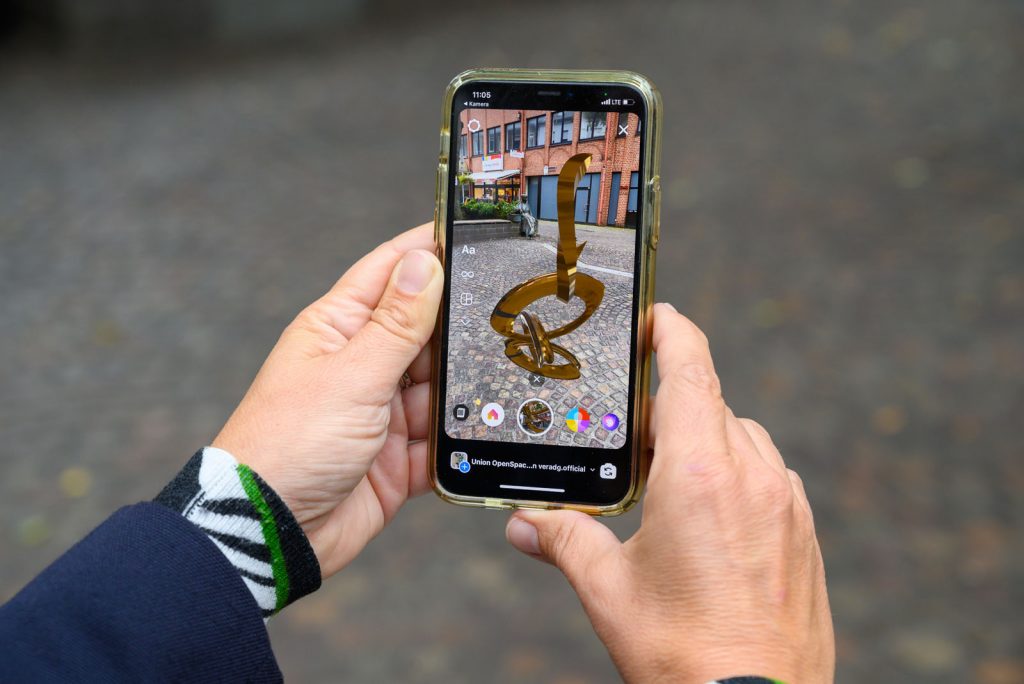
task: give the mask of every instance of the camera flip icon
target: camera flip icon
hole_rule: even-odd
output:
[[[615,465],[610,463],[606,463],[601,465],[599,471],[600,477],[603,479],[615,479],[617,475],[617,469]]]

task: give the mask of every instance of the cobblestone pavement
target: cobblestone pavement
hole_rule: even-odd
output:
[[[631,275],[635,238],[633,230],[589,230],[581,225],[577,230],[579,242],[599,233],[602,239],[584,247],[578,271],[596,277],[606,288],[598,310],[576,330],[552,341],[575,354],[581,365],[581,377],[573,380],[543,379],[543,385],[530,384],[534,375],[516,365],[504,355],[504,338],[491,328],[489,318],[498,300],[514,287],[531,278],[555,271],[557,254],[549,239],[550,226],[541,229],[544,237],[532,240],[522,237],[454,243],[451,250],[453,279],[450,321],[446,431],[453,437],[519,442],[541,442],[593,447],[619,447],[624,444],[628,409],[629,357],[633,279]],[[566,304],[549,295],[526,309],[538,316],[545,329],[551,331],[580,317],[585,307],[579,297]],[[529,398],[539,398],[552,406],[553,427],[538,437],[529,436],[517,427],[517,410]],[[579,405],[592,415],[592,427],[582,432],[572,433],[563,422],[570,409]],[[489,427],[482,422],[478,408],[492,402],[501,403],[507,415],[499,427]],[[600,417],[612,411],[621,419],[618,429],[610,433],[600,425]],[[461,403],[471,408],[467,421],[457,421],[450,410]],[[602,264],[629,264],[628,271],[613,271]]]
[[[656,291],[707,331],[726,395],[734,411],[762,422],[806,484],[826,562],[838,644],[838,682],[1024,682],[1024,462],[1019,425],[1024,403],[1024,19],[1021,3],[887,0],[800,2],[578,2],[493,5],[484,14],[428,3],[398,8],[384,0],[387,16],[323,43],[276,48],[254,55],[185,55],[168,63],[126,58],[104,67],[72,54],[0,55],[0,601],[118,507],[154,495],[193,451],[215,436],[286,323],[361,255],[391,233],[431,216],[441,93],[450,76],[472,65],[631,68],[649,74],[665,95],[663,218]],[[504,542],[504,515],[449,506],[428,495],[412,503],[351,566],[269,624],[275,648],[289,682],[612,682],[618,678],[575,597],[556,570],[518,555]],[[609,523],[623,537],[640,523],[636,511]]]

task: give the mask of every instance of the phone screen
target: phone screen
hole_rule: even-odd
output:
[[[441,387],[436,478],[444,489],[457,495],[604,505],[619,502],[631,488],[634,417],[632,413],[634,380],[638,371],[633,345],[637,314],[642,189],[645,110],[641,94],[624,85],[470,83],[457,91],[452,115],[446,238],[446,297],[442,312]]]

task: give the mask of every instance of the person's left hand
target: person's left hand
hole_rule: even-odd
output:
[[[355,264],[328,293],[309,306],[287,327],[240,404],[213,443],[262,476],[289,507],[311,542],[325,579],[349,563],[396,513],[408,497],[427,491],[426,441],[428,420],[430,358],[428,342],[433,331],[443,287],[443,272],[434,252],[432,225],[423,225],[388,241]],[[415,385],[403,391],[398,384],[407,370]]]

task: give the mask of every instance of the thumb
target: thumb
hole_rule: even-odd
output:
[[[581,512],[568,510],[554,511],[533,511],[519,510],[511,517],[506,528],[506,537],[515,548],[528,555],[553,564],[561,570],[579,594],[588,590],[587,578],[598,579],[601,575],[601,566],[609,561],[621,548],[621,543],[611,530],[595,519]]]
[[[399,380],[429,340],[435,325],[443,287],[443,271],[437,258],[430,251],[415,249],[407,252],[395,267],[386,288],[368,322],[352,338],[343,350],[344,366],[351,385],[366,393],[365,398],[383,401],[391,397]]]

